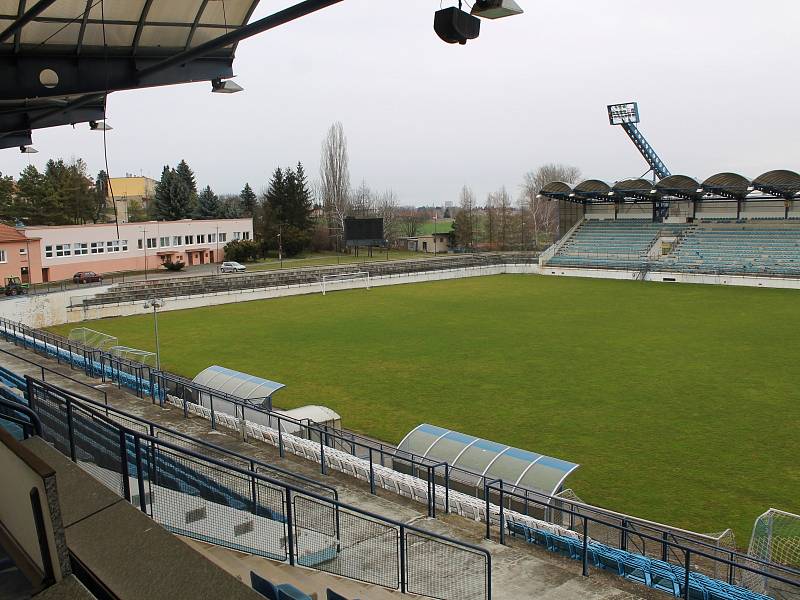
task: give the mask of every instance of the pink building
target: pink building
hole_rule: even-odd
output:
[[[114,223],[67,226],[33,226],[11,231],[24,233],[33,251],[35,239],[37,254],[36,261],[31,260],[30,279],[33,283],[70,279],[77,271],[92,271],[99,273],[153,269],[158,268],[167,260],[184,262],[187,266],[224,261],[224,247],[228,242],[239,239],[253,239],[253,223],[251,218],[237,219],[162,221],[120,223],[118,227]]]
[[[4,285],[7,277],[20,277],[24,283],[41,281],[41,263],[40,240],[35,237],[27,237],[19,230],[4,224],[0,224],[0,285]]]

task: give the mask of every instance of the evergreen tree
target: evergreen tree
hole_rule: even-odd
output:
[[[157,220],[166,220],[171,221],[190,218],[192,211],[191,191],[183,177],[179,176],[175,170],[165,165],[160,182],[156,185],[153,214]]]
[[[51,205],[53,193],[50,187],[49,180],[31,164],[23,169],[17,182],[17,189],[18,201],[15,217],[28,225],[44,225],[51,224],[50,220],[54,211]]]
[[[182,179],[190,193],[191,212],[194,212],[198,199],[198,193],[196,181],[194,173],[185,160],[182,159],[175,169],[175,173]]]
[[[255,212],[257,201],[257,197],[256,195],[248,183],[246,183],[240,194],[240,205],[241,211],[244,216],[253,217]]]
[[[10,224],[15,224],[17,217],[14,202],[14,191],[15,185],[13,177],[9,176],[4,176],[0,172],[0,221]]]
[[[197,208],[194,214],[195,218],[202,219],[214,219],[222,216],[222,208],[218,197],[213,192],[209,185],[199,194]]]
[[[291,204],[292,208],[289,222],[302,231],[309,231],[312,227],[311,217],[312,209],[312,195],[309,189],[307,178],[302,163],[298,162],[295,172],[295,192]]]

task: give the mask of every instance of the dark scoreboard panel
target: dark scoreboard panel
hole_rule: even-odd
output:
[[[347,217],[344,224],[345,228],[344,234],[346,242],[374,241],[378,240],[382,241],[384,238],[384,227],[382,218],[363,218]]]

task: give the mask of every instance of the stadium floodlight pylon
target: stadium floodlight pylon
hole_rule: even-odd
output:
[[[369,272],[362,271],[345,273],[330,275],[323,275],[321,281],[321,288],[323,296],[334,289],[349,289],[357,287],[345,285],[351,282],[356,282],[363,281],[365,289],[370,290],[370,277]],[[338,283],[339,287],[330,287],[337,286]]]
[[[76,341],[86,346],[105,350],[117,345],[119,341],[117,337],[94,330],[90,328],[82,327],[72,328],[68,335],[68,340]]]

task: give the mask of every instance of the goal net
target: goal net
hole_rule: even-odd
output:
[[[750,556],[763,560],[796,568],[800,567],[800,515],[771,508],[756,519],[753,529],[748,550]],[[747,573],[742,577],[746,586],[754,590],[765,590],[769,583],[764,577],[751,573]],[[762,565],[754,563],[753,567],[763,569]]]
[[[123,359],[144,364],[152,367],[156,367],[156,354],[152,352],[142,350],[130,347],[117,345],[110,348],[109,351],[112,355]]]
[[[86,346],[105,350],[118,344],[118,338],[86,327],[78,327],[71,330],[68,335],[68,339],[79,342]]]
[[[321,281],[322,294],[339,289],[348,289],[364,287],[366,289],[370,289],[370,276],[368,272],[364,271],[358,271],[360,272],[343,273],[331,275],[323,275]]]

